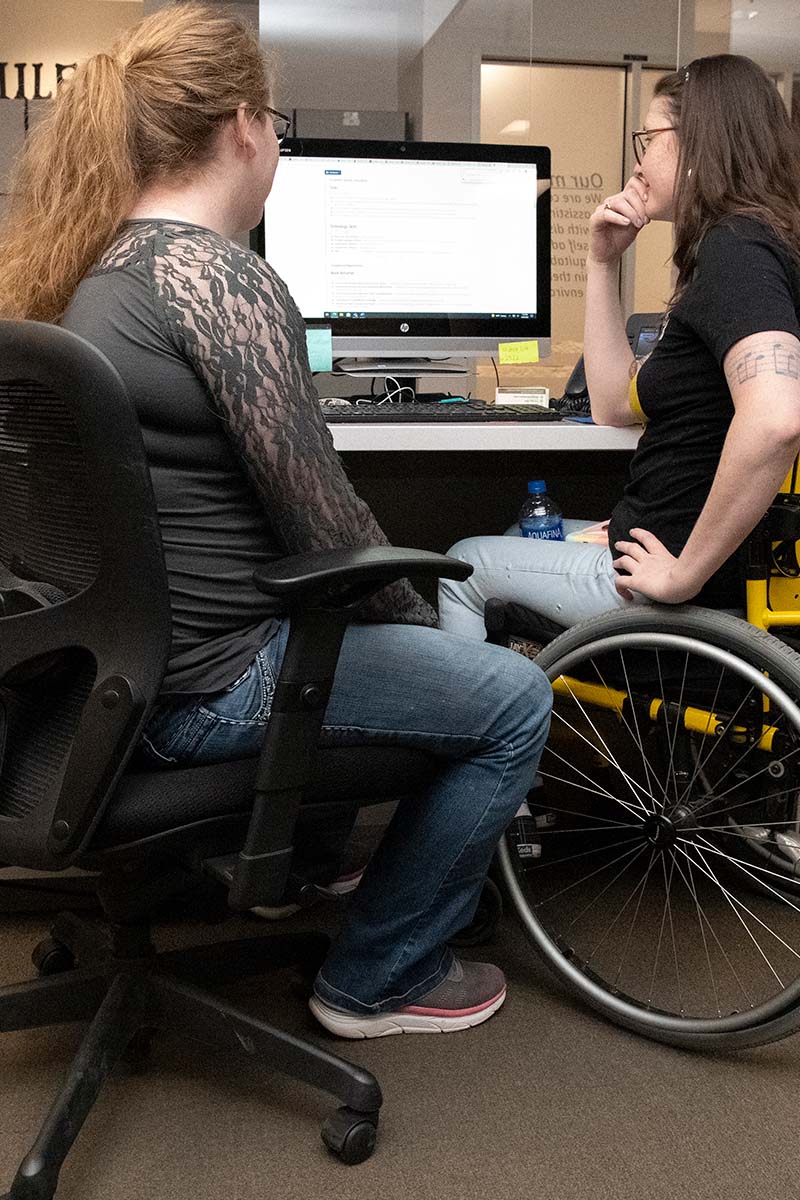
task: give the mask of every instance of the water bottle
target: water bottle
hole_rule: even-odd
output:
[[[528,496],[519,513],[519,526],[522,537],[546,540],[564,540],[562,512],[547,494],[545,480],[535,480],[528,483]]]

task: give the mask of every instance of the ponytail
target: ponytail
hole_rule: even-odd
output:
[[[135,191],[134,172],[130,158],[127,109],[124,78],[119,62],[101,53],[86,61],[61,88],[49,111],[28,138],[12,183],[9,212],[0,229],[0,316],[53,322],[59,320],[80,280],[112,239],[131,207]]]
[[[0,226],[0,317],[58,322],[79,283],[114,238],[142,190],[155,180],[186,178],[212,158],[221,122],[232,117],[242,101],[260,111],[271,102],[268,60],[255,31],[223,11],[203,4],[184,3],[149,15],[123,35],[112,54],[95,54],[61,85],[50,109],[27,140],[12,179],[9,209]]]

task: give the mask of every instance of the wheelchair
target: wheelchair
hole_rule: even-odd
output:
[[[629,1030],[672,1045],[697,1049],[738,1049],[773,1042],[800,1029],[800,655],[792,644],[792,627],[800,627],[800,494],[797,463],[769,511],[746,544],[746,618],[691,606],[645,606],[588,620],[549,640],[534,657],[554,685],[554,707],[550,736],[539,767],[540,785],[529,797],[530,816],[518,816],[501,841],[496,864],[504,890],[534,948],[567,989],[607,1018]],[[486,606],[491,641],[532,635],[506,614],[504,639],[496,632],[504,623]]]

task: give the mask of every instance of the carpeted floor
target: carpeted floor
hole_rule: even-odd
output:
[[[231,1000],[290,1031],[312,1036],[377,1073],[385,1098],[377,1151],[367,1163],[349,1169],[327,1155],[318,1130],[333,1103],[310,1087],[244,1069],[238,1061],[206,1056],[196,1044],[159,1040],[146,1073],[114,1073],[62,1172],[58,1200],[329,1200],[505,1200],[792,1200],[800,1195],[794,1159],[800,1086],[800,1037],[735,1056],[709,1058],[650,1043],[612,1027],[566,998],[538,965],[513,921],[505,919],[494,945],[483,952],[506,969],[510,984],[508,1002],[496,1017],[476,1030],[449,1036],[395,1037],[363,1043],[338,1043],[319,1029],[279,975],[228,989]],[[76,1047],[81,1028],[67,1026],[0,1036],[0,1187],[8,1187]],[[2,983],[30,977],[29,951],[46,929],[47,917],[2,915],[0,921]],[[165,945],[263,932],[262,924],[235,919],[220,926],[175,925],[161,929],[158,941]],[[321,908],[296,920],[319,926]]]

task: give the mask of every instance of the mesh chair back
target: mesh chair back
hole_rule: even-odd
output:
[[[167,584],[153,495],[138,421],[119,375],[101,353],[70,332],[41,323],[0,321],[0,862],[45,869],[64,867],[75,859],[93,831],[137,738],[164,674],[170,642],[170,617]]]

